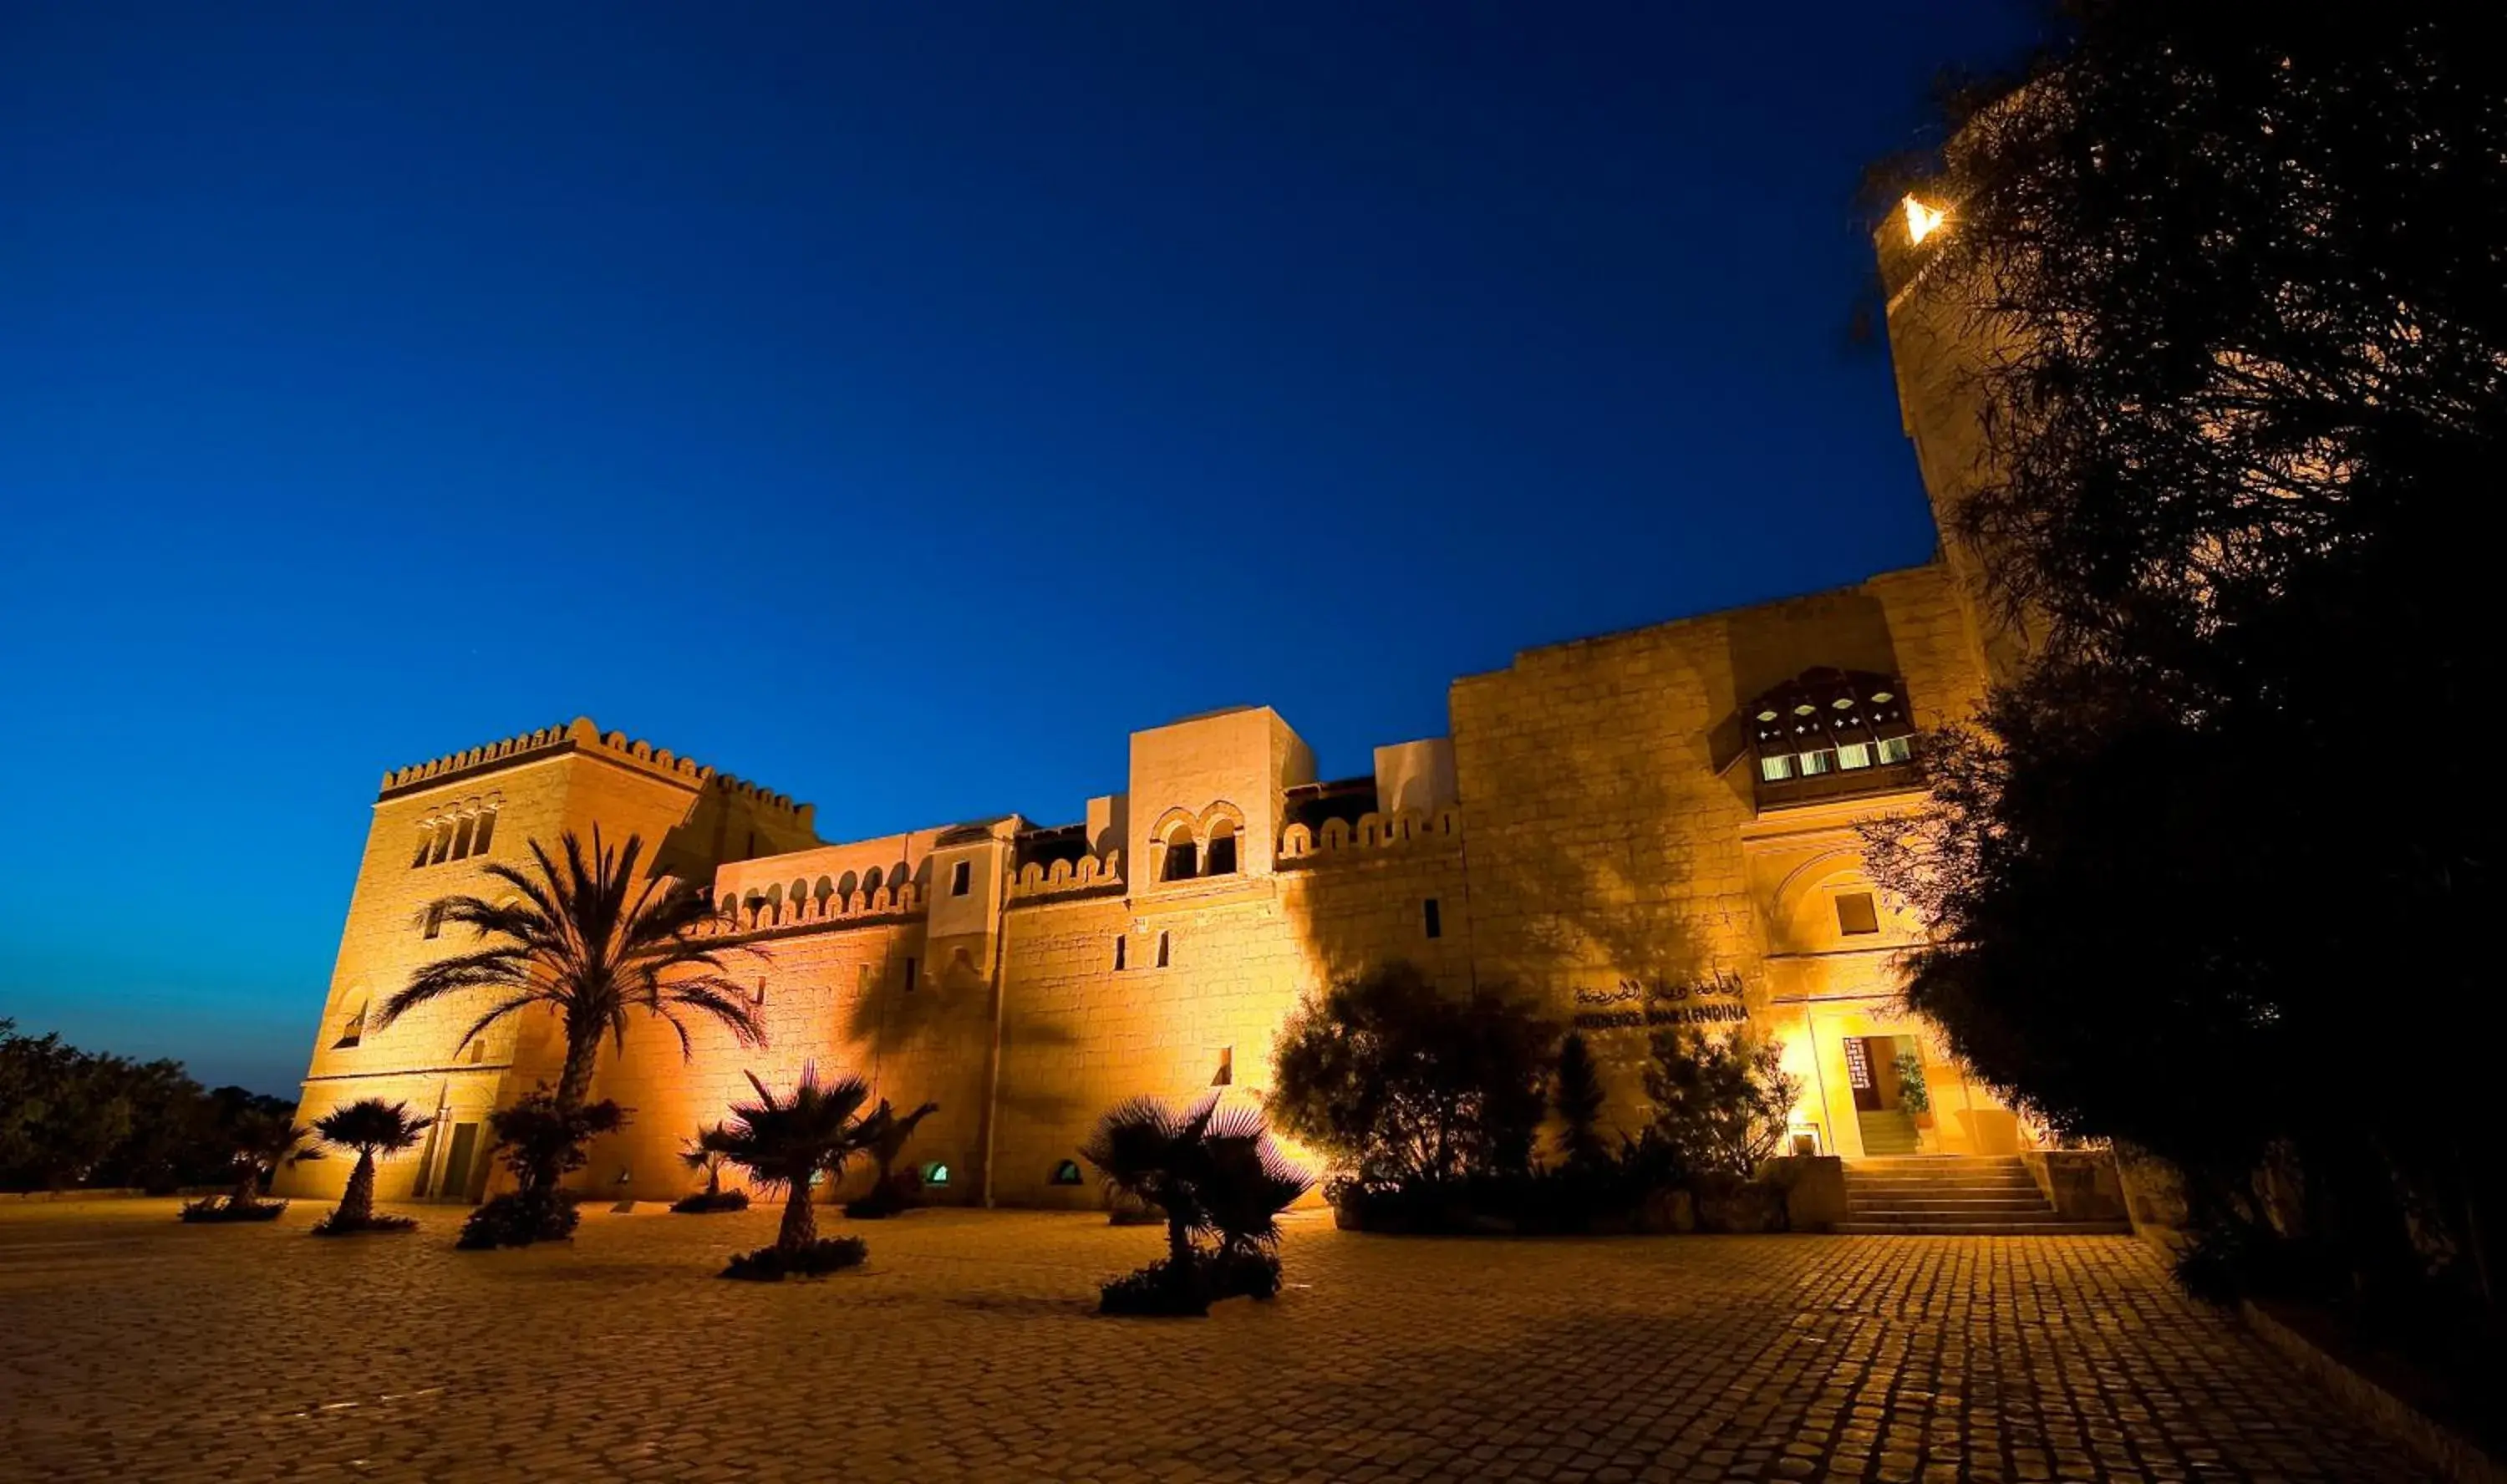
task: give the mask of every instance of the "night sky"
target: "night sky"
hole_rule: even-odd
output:
[[[821,836],[840,840],[1014,810],[1055,823],[1123,783],[1127,731],[1227,704],[1272,704],[1314,744],[1326,777],[1366,771],[1371,745],[1443,733],[1446,683],[1543,643],[1837,584],[1927,559],[1933,539],[1881,354],[1847,334],[1871,269],[1854,189],[1867,160],[1926,141],[1928,85],[1944,65],[2005,60],[2035,29],[2014,3],[1582,6],[1075,4],[707,6],[0,5],[0,763],[11,785],[0,900],[0,1015],[105,1050],[183,1057],[201,1078],[294,1091],[382,771],[582,714],[818,805]]]

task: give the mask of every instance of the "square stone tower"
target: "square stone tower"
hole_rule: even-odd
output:
[[[309,1123],[337,1105],[371,1097],[403,1102],[438,1122],[420,1148],[383,1162],[377,1191],[382,1198],[476,1197],[490,1177],[487,1113],[556,1074],[563,1054],[550,1016],[519,1016],[464,1043],[464,1033],[492,999],[484,995],[450,996],[383,1028],[382,1006],[423,964],[472,948],[468,932],[436,922],[431,905],[452,894],[509,895],[485,867],[497,862],[528,871],[533,841],[555,855],[565,831],[615,846],[639,836],[650,871],[707,882],[717,863],[816,845],[810,809],[581,719],[392,772],[382,779],[303,1087],[299,1119]],[[329,1197],[345,1184],[349,1162],[332,1159],[296,1167],[278,1178],[281,1194]]]

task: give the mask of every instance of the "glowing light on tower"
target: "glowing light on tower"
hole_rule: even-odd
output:
[[[1946,209],[1928,206],[1910,194],[1904,199],[1903,207],[1910,242],[1918,244],[1944,223]]]

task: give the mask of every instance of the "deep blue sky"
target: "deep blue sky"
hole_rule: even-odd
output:
[[[831,840],[1014,810],[1056,823],[1123,782],[1126,731],[1217,705],[1271,703],[1316,745],[1327,774],[1362,772],[1372,744],[1441,733],[1447,681],[1536,644],[1832,584],[1925,559],[1933,542],[1881,355],[1846,344],[1870,251],[1852,198],[1865,160],[1922,140],[1927,82],[1943,65],[2005,57],[2034,23],[2006,0],[1907,6],[969,4],[854,7],[0,4],[0,764],[12,784],[0,886],[0,1014],[113,1051],[184,1057],[201,1077],[294,1090],[382,770],[583,713],[817,804]]]

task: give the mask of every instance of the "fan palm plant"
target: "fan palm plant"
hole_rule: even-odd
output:
[[[866,1082],[852,1076],[821,1083],[814,1064],[806,1067],[791,1094],[780,1099],[752,1073],[745,1073],[757,1094],[757,1102],[734,1104],[721,1141],[725,1157],[762,1184],[783,1186],[787,1194],[775,1250],[787,1256],[802,1252],[818,1242],[815,1210],[811,1199],[813,1179],[823,1171],[832,1177],[863,1144],[867,1121],[859,1113],[870,1093]]]
[[[1159,1210],[1166,1217],[1169,1252],[1162,1265],[1107,1286],[1106,1307],[1186,1313],[1202,1313],[1209,1295],[1242,1291],[1267,1295],[1277,1287],[1277,1266],[1270,1252],[1279,1240],[1278,1216],[1312,1187],[1312,1177],[1278,1153],[1258,1108],[1226,1105],[1214,1093],[1181,1111],[1156,1098],[1134,1098],[1108,1111],[1081,1152],[1110,1186]],[[1206,1257],[1194,1245],[1195,1234],[1208,1234],[1217,1241],[1217,1251]]]
[[[904,1210],[918,1181],[895,1174],[894,1165],[919,1123],[938,1109],[938,1104],[927,1101],[907,1114],[899,1115],[885,1098],[863,1124],[862,1142],[875,1167],[875,1178],[869,1193],[845,1207],[848,1217],[886,1217]]]
[[[358,1157],[340,1203],[325,1223],[330,1229],[345,1230],[371,1227],[376,1220],[373,1208],[378,1155],[400,1152],[414,1146],[434,1121],[431,1117],[414,1116],[405,1102],[386,1103],[375,1097],[341,1105],[317,1120],[313,1128],[324,1142],[342,1150],[353,1150]]]
[[[256,1206],[263,1180],[282,1168],[323,1158],[320,1150],[306,1144],[313,1131],[295,1123],[292,1113],[272,1113],[247,1109],[237,1114],[230,1129],[232,1173],[236,1182],[226,1201],[226,1209],[239,1213]]]
[[[554,1097],[557,1110],[571,1113],[586,1102],[603,1034],[623,1045],[632,1010],[659,1018],[677,1034],[685,1056],[691,1045],[684,1014],[692,1011],[725,1026],[745,1046],[759,1043],[764,1033],[745,992],[726,976],[725,951],[766,957],[756,946],[709,947],[690,934],[715,912],[704,889],[672,879],[636,873],[643,843],[632,834],[620,849],[605,846],[596,826],[589,851],[571,830],[561,837],[562,864],[536,841],[530,843],[533,870],[490,862],[485,874],[517,895],[509,906],[465,893],[443,897],[426,910],[441,923],[469,926],[483,946],[420,967],[379,1012],[378,1030],[425,1004],[471,990],[488,990],[499,996],[468,1027],[455,1051],[499,1022],[537,1005],[553,1009],[562,1024],[566,1055]]]
[[[236,1187],[222,1199],[210,1195],[183,1206],[183,1221],[271,1221],[289,1207],[287,1201],[262,1201],[261,1180],[286,1168],[321,1158],[321,1151],[305,1143],[314,1133],[296,1122],[296,1113],[265,1113],[257,1108],[243,1108],[225,1129],[229,1171],[236,1176]]]
[[[699,1129],[696,1138],[685,1140],[678,1157],[683,1165],[706,1177],[705,1197],[709,1200],[721,1196],[721,1171],[728,1158],[724,1144],[726,1130],[722,1124]]]

